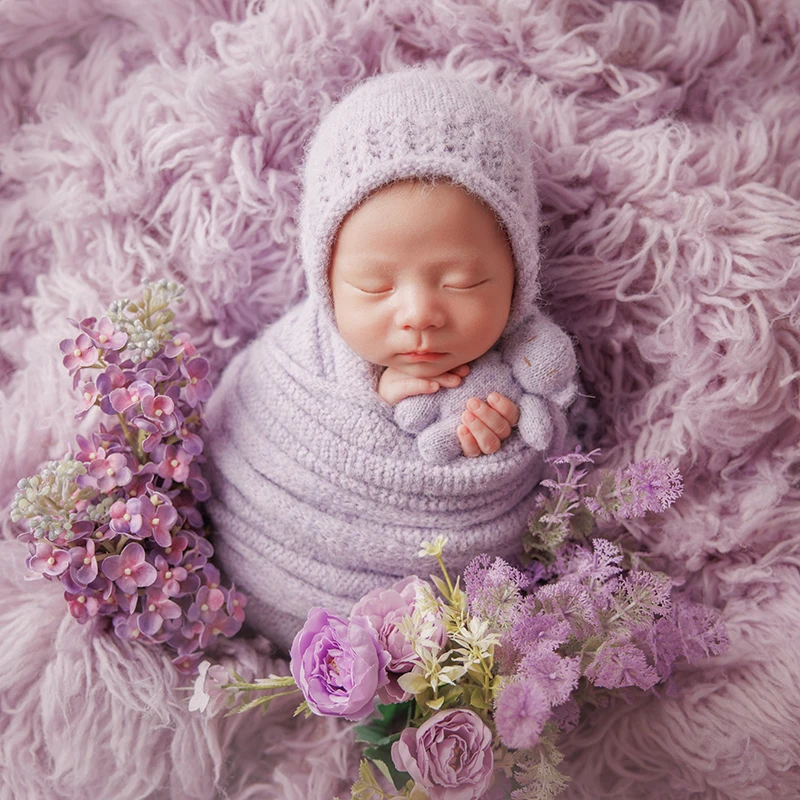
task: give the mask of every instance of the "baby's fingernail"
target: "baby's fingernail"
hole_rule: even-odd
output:
[[[431,391],[435,391],[439,388],[440,388],[438,383],[434,382],[429,382],[428,386]]]
[[[467,405],[470,409],[474,410],[478,410],[480,407],[480,401],[476,399],[473,398],[468,401]]]
[[[488,401],[493,402],[498,402],[500,398],[498,394],[493,392],[488,395]]]

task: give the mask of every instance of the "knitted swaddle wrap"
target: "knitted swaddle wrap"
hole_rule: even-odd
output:
[[[492,207],[507,231],[515,259],[515,288],[505,338],[534,314],[538,272],[537,205],[530,145],[507,109],[489,91],[426,69],[414,68],[364,81],[325,117],[307,150],[300,218],[300,247],[309,295],[231,361],[206,409],[210,430],[207,451],[212,497],[207,505],[215,530],[216,553],[223,570],[249,598],[247,622],[286,650],[312,607],[321,605],[344,614],[367,591],[426,568],[416,558],[420,543],[439,534],[448,535],[447,561],[458,571],[480,552],[506,555],[517,549],[534,501],[543,459],[513,432],[496,454],[429,465],[421,457],[413,435],[398,428],[391,408],[376,392],[380,368],[365,361],[346,346],[335,324],[327,273],[336,232],[347,213],[386,182],[416,176],[442,176],[459,183]]]
[[[390,406],[350,387],[348,351],[340,337],[332,336],[318,308],[307,298],[232,360],[216,391],[217,403],[210,404],[208,420],[213,431],[211,465],[212,500],[207,504],[216,530],[215,549],[222,568],[248,596],[248,623],[286,649],[311,608],[319,605],[343,613],[370,590],[427,568],[417,558],[420,542],[441,533],[448,535],[447,560],[457,571],[481,551],[508,555],[517,548],[534,500],[532,491],[540,476],[541,457],[513,435],[496,454],[475,459],[462,458],[445,465],[430,465],[420,458],[414,437],[397,428]]]

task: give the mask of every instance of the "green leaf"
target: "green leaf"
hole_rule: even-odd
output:
[[[400,733],[386,734],[385,730],[372,727],[373,726],[356,726],[356,742],[379,746],[390,745],[395,741],[399,739],[401,735]]]
[[[385,747],[375,747],[364,749],[363,755],[374,763],[385,777],[392,782],[393,786],[398,790],[402,789],[411,777],[408,773],[399,771],[394,765],[389,748]]]
[[[433,582],[443,597],[449,600],[450,596],[450,592],[448,587],[445,581],[437,576],[431,575],[430,577]]]
[[[491,708],[491,705],[484,700],[483,689],[477,687],[472,690],[470,701],[470,705],[476,708],[485,709]]]
[[[382,718],[384,727],[388,727],[395,719],[402,717],[408,718],[411,711],[412,701],[407,701],[402,703],[388,704],[385,705],[379,704],[377,708]]]
[[[303,701],[297,708],[293,714],[293,717],[295,717],[302,713],[305,715],[305,719],[311,716],[311,710],[308,705],[307,701]]]

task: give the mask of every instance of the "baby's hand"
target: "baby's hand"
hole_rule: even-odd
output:
[[[464,456],[475,457],[481,454],[492,454],[499,450],[503,441],[510,435],[512,427],[518,423],[520,414],[518,406],[510,400],[502,395],[492,392],[488,398],[488,403],[472,397],[467,403],[468,409],[461,416],[463,424],[458,426],[457,432]]]
[[[387,367],[381,375],[378,385],[378,392],[391,406],[410,396],[435,393],[442,385],[446,388],[453,388],[459,385],[470,369],[468,365],[464,364],[453,369],[453,370],[428,379],[415,377],[391,367]]]

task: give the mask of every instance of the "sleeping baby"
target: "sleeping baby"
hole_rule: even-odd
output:
[[[219,563],[248,599],[249,624],[285,650],[314,605],[344,614],[364,593],[419,571],[416,553],[422,540],[448,536],[448,564],[457,572],[481,551],[505,557],[516,550],[534,504],[545,449],[560,446],[567,432],[563,414],[576,394],[576,363],[569,337],[537,309],[538,215],[530,144],[508,109],[487,90],[427,68],[413,68],[363,81],[322,120],[306,153],[300,221],[300,250],[309,294],[230,362],[206,411],[210,429],[207,453],[212,496],[208,504]]]

